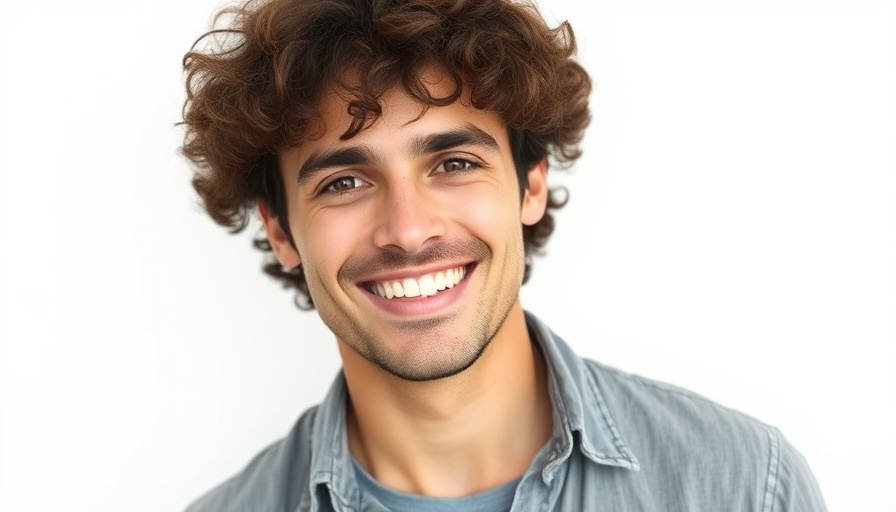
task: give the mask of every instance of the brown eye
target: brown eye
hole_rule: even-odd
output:
[[[324,193],[344,193],[363,186],[364,182],[356,177],[350,176],[342,176],[333,180],[326,185],[323,190]]]
[[[455,160],[446,163],[446,171],[451,172],[463,170],[467,169],[469,167],[469,163],[461,161]]]
[[[464,159],[456,158],[443,161],[440,166],[442,172],[451,173],[465,172],[473,169],[477,166],[473,162]]]

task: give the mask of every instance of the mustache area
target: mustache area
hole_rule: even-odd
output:
[[[470,240],[438,242],[425,248],[418,253],[410,254],[398,251],[381,250],[374,254],[356,257],[348,260],[339,271],[338,275],[339,281],[357,283],[372,276],[400,270],[411,267],[420,267],[437,264],[441,262],[464,263],[480,261],[489,257],[490,251],[487,245],[482,241],[475,238]]]

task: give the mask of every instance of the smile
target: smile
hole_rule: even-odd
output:
[[[466,277],[467,269],[463,265],[459,267],[422,275],[417,277],[367,283],[367,289],[373,294],[387,299],[423,297],[433,296],[441,291],[452,288]]]

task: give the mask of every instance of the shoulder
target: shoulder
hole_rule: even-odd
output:
[[[743,413],[719,404],[695,392],[670,384],[632,374],[586,359],[585,365],[607,404],[614,419],[619,425],[621,431],[642,434],[662,433],[665,437],[672,433],[684,436],[699,434],[703,436],[714,433],[739,439],[750,438],[764,439],[768,436],[769,426]]]
[[[801,454],[787,441],[778,429],[739,411],[726,407],[696,393],[676,386],[627,373],[586,359],[585,365],[621,435],[640,462],[642,478],[659,478],[669,483],[678,480],[680,485],[669,487],[671,493],[681,494],[684,501],[701,500],[715,496],[722,503],[743,503],[762,504],[763,510],[786,511],[824,511],[825,507],[815,479]]]
[[[296,485],[297,482],[308,482],[309,476],[314,420],[318,410],[317,405],[305,411],[297,421],[288,436],[274,443],[255,456],[244,469],[198,499],[187,508],[187,512],[219,512],[253,510],[295,510],[302,492],[309,486]]]
[[[606,404],[608,411],[620,434],[638,458],[641,464],[650,467],[649,455],[680,467],[692,461],[700,461],[700,465],[713,464],[726,467],[736,464],[740,467],[754,466],[758,470],[766,467],[778,435],[777,430],[743,413],[721,405],[698,394],[680,387],[624,372],[586,359],[586,367],[597,388],[594,392],[601,395]]]

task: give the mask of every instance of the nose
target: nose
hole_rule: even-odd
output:
[[[445,214],[434,191],[428,189],[425,184],[415,182],[412,178],[389,185],[378,206],[378,219],[373,241],[380,248],[412,254],[419,252],[431,242],[438,239],[446,234],[446,225]]]

